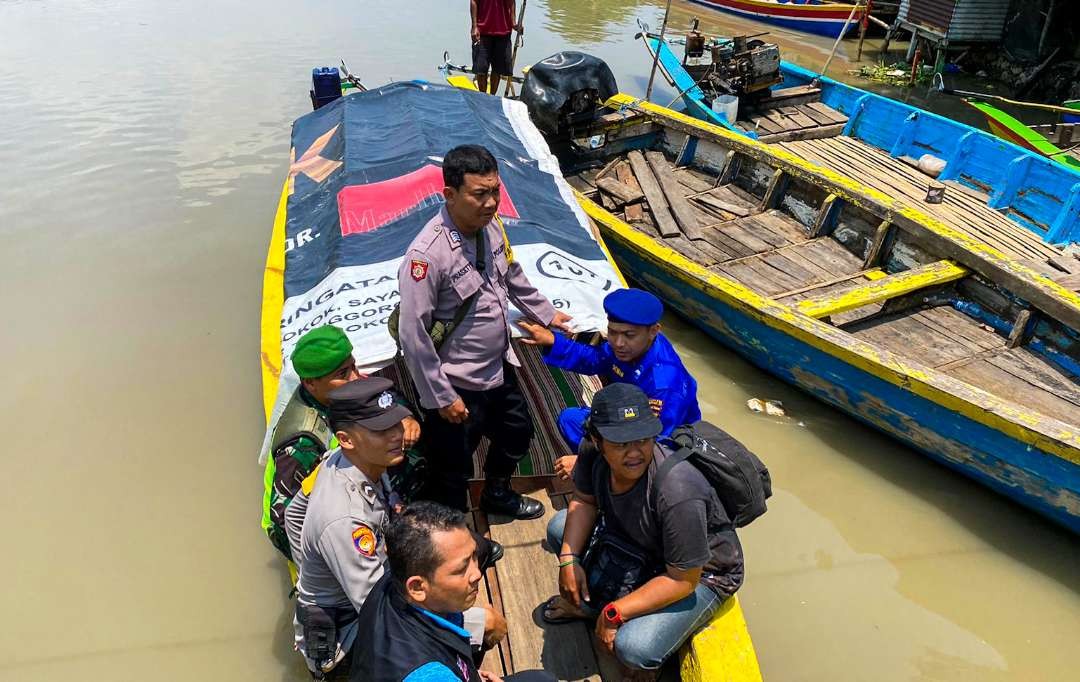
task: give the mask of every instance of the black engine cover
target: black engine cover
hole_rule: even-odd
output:
[[[533,122],[545,133],[555,134],[578,119],[591,118],[597,106],[618,92],[616,81],[610,69],[604,61],[590,55],[574,51],[563,51],[555,54],[532,66],[526,75],[522,86],[521,99],[527,106]]]

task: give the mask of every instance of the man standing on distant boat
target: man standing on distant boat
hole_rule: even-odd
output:
[[[478,88],[482,92],[488,92],[488,72],[491,71],[491,94],[497,94],[501,76],[512,77],[511,33],[514,29],[520,34],[523,30],[522,26],[516,23],[516,0],[470,0],[472,54],[473,66]]]
[[[642,389],[648,397],[650,407],[662,424],[661,435],[668,436],[675,427],[700,421],[701,415],[697,399],[697,383],[687,370],[670,342],[660,331],[663,306],[660,300],[651,293],[638,289],[618,289],[605,297],[604,304],[608,325],[608,339],[598,347],[579,343],[526,320],[517,322],[530,338],[526,342],[545,348],[545,361],[550,365],[581,374],[602,376],[609,383],[630,383]],[[563,409],[558,418],[561,433],[570,447],[577,452],[586,432],[585,423],[589,413],[589,407],[572,407]],[[557,459],[556,472],[561,478],[570,479],[576,462],[575,455]]]
[[[468,482],[474,471],[472,456],[484,435],[491,441],[484,464],[486,484],[479,502],[483,510],[520,519],[536,518],[544,514],[543,503],[516,493],[509,482],[518,462],[527,454],[534,428],[515,370],[520,364],[510,343],[509,303],[542,326],[554,326],[564,330],[571,317],[557,310],[529,281],[513,254],[497,216],[502,191],[496,159],[486,148],[464,144],[449,151],[443,160],[445,206],[424,226],[406,251],[398,275],[400,297],[399,342],[425,414],[424,429],[430,446],[427,450],[427,482],[418,497],[468,512]],[[449,328],[438,347],[432,337],[437,321]]]

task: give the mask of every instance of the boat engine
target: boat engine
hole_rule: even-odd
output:
[[[616,81],[610,69],[604,61],[590,55],[573,51],[563,51],[555,54],[532,66],[524,78],[520,99],[526,104],[531,118],[540,130],[549,136],[571,137],[574,129],[586,126],[596,117],[598,109],[604,101],[618,92]]]
[[[735,95],[741,97],[765,91],[771,86],[783,81],[780,71],[780,51],[778,45],[758,40],[753,36],[740,36],[732,39],[718,38],[707,39],[694,28],[686,37],[684,67],[689,74],[710,97],[719,94]]]

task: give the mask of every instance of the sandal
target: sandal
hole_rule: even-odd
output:
[[[549,612],[556,609],[565,613],[572,614],[574,608],[559,595],[552,597],[543,604],[541,612],[541,618],[546,624],[555,625],[570,623],[589,619],[584,613],[578,611],[576,615],[550,616]]]

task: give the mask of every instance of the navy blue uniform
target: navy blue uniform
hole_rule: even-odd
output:
[[[662,435],[668,436],[675,427],[701,420],[701,415],[697,399],[697,383],[684,366],[676,351],[663,334],[658,334],[644,356],[635,362],[627,363],[617,360],[607,341],[598,347],[575,342],[556,333],[554,344],[545,355],[545,361],[550,365],[580,374],[599,375],[609,382],[621,382],[636,385],[645,392],[654,411],[658,414],[663,426]],[[589,408],[565,408],[559,415],[559,427],[568,444],[576,451],[584,433],[584,423],[589,413]]]

